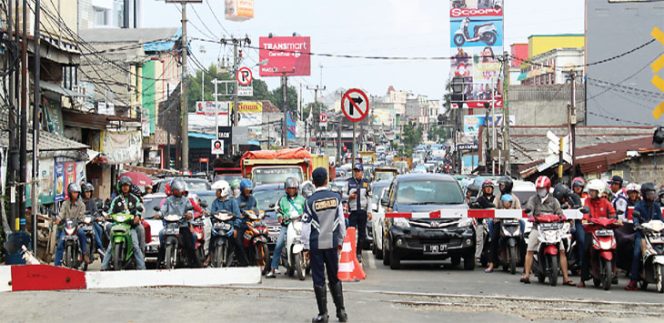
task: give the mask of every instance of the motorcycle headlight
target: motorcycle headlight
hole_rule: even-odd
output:
[[[402,218],[395,218],[393,223],[395,227],[406,228],[410,227],[410,225],[408,219]]]

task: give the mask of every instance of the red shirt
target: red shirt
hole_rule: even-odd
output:
[[[589,218],[610,217],[615,217],[616,212],[612,205],[608,200],[604,198],[600,198],[596,199],[586,198],[584,202],[584,206],[588,207],[590,209],[590,213],[584,215],[584,220],[588,220]]]

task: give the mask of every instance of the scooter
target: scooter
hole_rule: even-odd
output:
[[[534,254],[533,267],[533,271],[538,279],[539,283],[544,283],[547,277],[549,279],[549,283],[552,287],[557,285],[559,270],[559,246],[565,231],[564,218],[558,215],[541,215],[533,217],[536,223],[540,241],[537,252]]]
[[[206,256],[205,251],[205,233],[204,226],[205,228],[204,221],[204,216],[200,215],[199,217],[195,217],[191,222],[191,230],[193,235],[195,239],[194,247],[196,252],[196,255],[202,264],[205,260]]]
[[[610,218],[591,218],[588,223],[584,223],[584,230],[592,235],[592,247],[588,258],[590,269],[590,273],[592,277],[594,286],[597,287],[602,286],[604,290],[609,290],[612,284],[613,275],[615,264],[616,241],[613,229],[619,226],[618,220]]]
[[[134,220],[134,215],[127,213],[117,213],[109,215],[110,221],[114,224],[111,228],[111,237],[110,242],[112,246],[111,250],[112,254],[111,270],[123,270],[134,266],[133,244],[131,234],[132,225]]]
[[[301,240],[302,224],[301,219],[301,215],[294,215],[290,217],[290,222],[287,229],[287,240],[281,256],[282,263],[287,269],[287,274],[292,278],[295,274],[299,280],[304,280],[307,274],[310,270],[308,255],[305,254],[304,245]]]
[[[101,248],[101,246],[96,246],[95,231],[94,231],[92,214],[86,213],[83,220],[81,227],[85,234],[87,245],[86,250],[82,250],[83,255],[87,254],[90,260],[93,261],[95,253],[96,248]],[[81,270],[87,271],[88,265],[87,263],[83,261]]]
[[[656,285],[657,292],[664,293],[664,222],[657,220],[652,220],[648,222],[641,224],[636,227],[642,234],[642,239],[645,243],[645,247],[642,254],[642,268],[640,286],[643,291],[647,289],[648,284],[653,283]],[[634,211],[634,217],[640,217],[638,211]]]
[[[229,267],[232,263],[234,252],[234,248],[230,244],[230,239],[234,239],[236,232],[233,225],[234,216],[232,213],[223,211],[212,215],[211,219],[212,225],[210,246],[211,262],[212,267]]]
[[[64,231],[64,250],[62,262],[63,266],[74,269],[80,268],[81,264],[86,262],[82,258],[80,243],[77,233],[78,229],[78,225],[76,221],[69,219],[68,218],[65,222],[63,227]]]
[[[495,25],[491,22],[474,26],[474,33],[473,37],[470,37],[468,30],[470,23],[470,19],[465,17],[461,24],[459,29],[456,31],[453,39],[456,46],[461,47],[467,42],[476,42],[480,41],[484,42],[487,46],[493,46],[496,42],[498,38],[498,33]]]
[[[184,219],[184,216],[179,214],[169,214],[163,217],[165,223],[164,228],[164,263],[165,269],[174,269],[178,266],[188,267],[190,259],[187,257],[183,248],[183,242],[180,233],[180,228],[185,226],[188,231],[189,229],[187,223]]]
[[[499,236],[499,249],[498,258],[501,264],[503,264],[503,270],[507,271],[509,269],[510,274],[515,274],[517,265],[522,263],[524,258],[522,253],[523,247],[523,236],[521,232],[520,220],[516,219],[501,219],[500,224],[501,230]]]
[[[244,216],[250,220],[247,223],[247,229],[244,234],[243,246],[246,250],[250,250],[250,255],[252,255],[256,265],[260,268],[261,272],[265,272],[269,262],[269,252],[268,248],[269,232],[268,227],[263,221],[264,213],[260,212],[257,214],[250,210],[244,211]]]

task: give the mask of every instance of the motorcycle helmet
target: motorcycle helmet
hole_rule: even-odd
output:
[[[221,197],[224,198],[228,197],[230,195],[231,191],[230,185],[227,181],[223,180],[219,180],[212,185],[212,189],[216,191],[220,191],[221,193]]]
[[[648,182],[650,183],[645,183],[641,185],[641,194],[644,200],[647,200],[652,201],[655,199],[656,195],[656,189],[654,183]]]
[[[186,183],[181,179],[174,179],[171,183],[171,188],[172,194],[176,196],[177,197],[184,195],[186,190]]]
[[[502,176],[498,181],[499,188],[502,184],[501,193],[504,194],[512,194],[513,182],[511,178],[507,176]]]
[[[248,189],[251,190],[253,190],[253,182],[250,180],[245,178],[240,181],[240,185],[239,185],[241,193]]]
[[[560,202],[562,202],[568,197],[570,193],[570,189],[565,184],[561,183],[559,183],[554,187],[553,196]]]
[[[579,187],[584,188],[586,184],[585,180],[581,177],[577,177],[573,179],[571,184],[572,188],[577,187]]]
[[[81,187],[79,184],[75,183],[70,183],[67,188],[68,193],[70,200],[71,198],[71,193],[81,193]]]
[[[82,192],[94,192],[94,186],[90,183],[84,183],[82,186]]]
[[[590,191],[594,190],[598,192],[598,196],[604,192],[605,192],[606,188],[606,185],[604,181],[598,179],[594,179],[589,182],[587,186],[588,186],[588,191]]]
[[[632,192],[640,192],[640,185],[636,183],[631,183],[627,185],[625,190],[627,193]]]
[[[234,197],[239,197],[240,193],[240,184],[241,180],[239,179],[235,179],[229,183],[231,189]]]
[[[299,188],[298,180],[292,177],[288,177],[284,183],[284,187],[285,189],[294,188]]]
[[[129,185],[131,190],[132,183],[133,185],[131,178],[127,176],[122,176],[118,182],[117,185],[117,189],[118,193],[121,193],[122,191],[122,187],[126,185]]]
[[[542,199],[545,199],[549,193],[549,191],[551,188],[551,181],[548,177],[544,176],[539,176],[541,177],[538,177],[535,183],[537,195]]]
[[[513,202],[513,198],[511,194],[503,194],[501,197],[501,202]]]
[[[301,194],[306,198],[310,197],[315,191],[315,187],[313,183],[309,181],[307,181],[303,183],[301,187]]]

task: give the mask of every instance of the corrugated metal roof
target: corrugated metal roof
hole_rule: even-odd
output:
[[[138,42],[142,43],[154,41],[170,39],[180,33],[180,28],[148,28],[126,29],[99,28],[97,29],[84,29],[79,31],[80,37],[89,42],[103,43],[126,42]]]
[[[83,150],[88,149],[87,145],[68,139],[63,136],[45,131],[41,131],[39,138],[39,150],[44,152],[51,151]],[[6,130],[8,126],[8,120],[7,115],[3,113],[4,114],[0,114],[0,146],[7,147],[9,142],[9,134]],[[26,151],[32,152],[32,134],[28,131],[27,138],[28,146]]]
[[[630,151],[645,152],[661,151],[662,149],[655,148],[652,144],[652,136],[648,136],[635,139],[611,143],[606,143],[577,149],[577,155],[575,159],[576,164],[579,165],[581,171],[586,174],[591,173],[604,172],[608,170],[610,166],[624,161],[630,158],[626,153]]]

